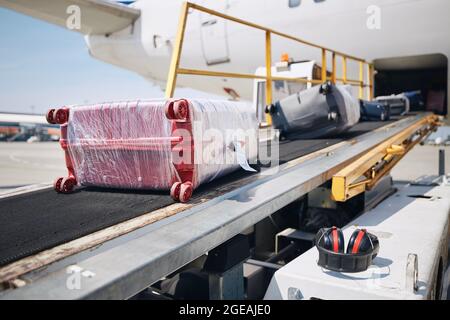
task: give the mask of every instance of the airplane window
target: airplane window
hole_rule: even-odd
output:
[[[290,7],[288,8],[293,8],[297,7],[301,4],[301,0],[289,0],[288,6]]]

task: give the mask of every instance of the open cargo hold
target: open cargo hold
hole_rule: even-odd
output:
[[[298,137],[308,139],[337,134],[346,131],[358,122],[360,117],[360,109],[358,101],[351,95],[351,87],[348,85],[334,85],[330,83],[326,83],[297,93],[281,100],[267,107],[265,111],[271,114],[274,128],[279,129],[283,135],[295,134]]]
[[[61,136],[60,143],[65,152],[69,177],[56,179],[54,187],[57,192],[70,193],[76,185],[129,189],[169,190],[174,199],[185,202],[191,197],[193,190],[201,184],[232,172],[240,167],[243,156],[237,153],[243,153],[250,162],[256,161],[258,144],[257,139],[258,125],[252,108],[242,103],[226,101],[180,99],[167,101],[163,100],[139,101],[100,104],[57,109],[50,109],[47,115],[48,122],[61,124]]]

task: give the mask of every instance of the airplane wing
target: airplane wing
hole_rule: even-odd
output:
[[[2,125],[7,124],[18,124],[22,123],[31,124],[39,124],[48,125],[48,123],[44,115],[19,114],[10,113],[6,112],[0,112],[0,122]]]
[[[0,6],[67,28],[67,22],[70,17],[75,11],[73,5],[80,12],[79,19],[80,28],[72,30],[85,34],[108,34],[122,29],[133,23],[140,15],[140,10],[131,7],[102,0],[0,0]]]

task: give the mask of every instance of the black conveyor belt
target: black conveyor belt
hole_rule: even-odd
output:
[[[39,252],[133,218],[143,214],[166,206],[174,202],[166,192],[142,191],[130,191],[90,188],[82,188],[71,194],[58,194],[52,189],[41,190],[11,197],[0,199],[0,267],[19,259]],[[387,124],[387,122],[363,122],[356,125],[348,132],[338,138],[303,140],[285,140],[280,143],[280,164],[362,134]],[[207,185],[200,187],[198,191],[210,189],[212,185],[217,186],[237,181],[249,175],[241,170],[233,174],[219,179]]]

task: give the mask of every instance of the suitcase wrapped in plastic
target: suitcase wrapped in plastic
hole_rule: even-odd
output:
[[[170,190],[171,197],[184,203],[190,198],[194,189],[200,185],[249,164],[242,161],[256,162],[258,147],[258,125],[254,110],[247,105],[239,102],[192,99],[167,100],[136,101],[79,106],[50,109],[47,114],[47,121],[61,124],[61,136],[60,143],[65,152],[68,177],[56,179],[54,186],[56,191],[64,193],[71,192],[76,185],[132,189]]]
[[[358,101],[351,95],[351,85],[334,85],[329,82],[316,86],[285,98],[267,107],[265,111],[271,114],[274,128],[279,129],[282,135],[287,135],[294,134],[298,137],[308,139],[337,134],[347,130],[358,122],[360,117],[360,109]]]
[[[389,104],[384,103],[377,101],[372,101],[360,100],[360,108],[361,120],[366,121],[386,121],[390,119],[390,109]]]

